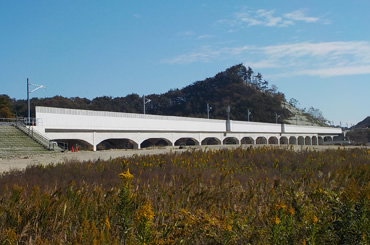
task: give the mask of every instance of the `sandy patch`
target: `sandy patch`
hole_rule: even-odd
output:
[[[92,151],[67,152],[63,153],[53,153],[55,152],[12,157],[0,158],[0,172],[10,171],[12,169],[23,169],[31,165],[44,164],[62,163],[70,161],[84,161],[107,160],[119,157],[129,157],[135,154],[140,155],[144,155],[163,154],[173,152],[182,152],[193,149],[211,149],[234,148],[240,147],[237,145],[230,146],[198,146],[188,147],[184,149],[179,149],[179,147],[169,147],[134,150],[113,150],[92,152]],[[296,151],[308,149],[315,150],[338,149],[338,146],[293,146]],[[340,146],[342,148],[346,148],[348,149],[356,146],[346,146],[344,147]],[[247,148],[252,145],[243,145],[242,148]],[[253,145],[253,147],[263,147],[263,145]],[[286,145],[280,147],[291,147]],[[362,147],[365,148],[370,149],[370,147]]]

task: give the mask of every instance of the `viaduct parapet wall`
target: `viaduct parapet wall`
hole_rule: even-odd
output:
[[[304,126],[284,124],[260,123],[256,122],[230,121],[230,130],[226,130],[226,120],[207,119],[183,117],[150,115],[101,111],[82,110],[47,107],[36,107],[36,117],[37,123],[36,130],[44,134],[50,139],[55,140],[72,139],[85,141],[93,146],[94,151],[98,144],[105,140],[112,139],[127,139],[133,142],[135,148],[140,148],[141,144],[146,140],[153,139],[163,139],[170,145],[174,146],[178,140],[185,139],[189,139],[193,140],[195,144],[207,144],[207,139],[214,139],[220,144],[224,144],[226,139],[232,138],[238,145],[247,140],[252,144],[259,143],[259,138],[262,143],[285,144],[320,144],[327,140],[332,141],[333,137],[342,133],[341,129],[328,127]]]

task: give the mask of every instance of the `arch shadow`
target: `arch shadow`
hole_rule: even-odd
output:
[[[324,139],[324,143],[329,144],[333,144],[333,138],[329,136],[325,136]]]
[[[289,141],[287,137],[284,136],[280,138],[280,144],[289,144]]]
[[[298,145],[304,145],[305,141],[305,138],[303,136],[299,136],[298,139]]]
[[[140,144],[140,148],[156,147],[171,146],[172,146],[172,142],[170,140],[163,138],[150,138],[145,140]]]
[[[79,150],[83,150],[92,151],[93,149],[93,145],[84,140],[76,139],[54,139],[51,141],[57,142],[58,146],[59,146],[64,149],[65,146],[67,150],[71,151],[72,150],[72,146],[75,150],[77,146]]]
[[[115,139],[108,139],[104,140],[101,142],[96,146],[97,150],[101,150],[120,149],[138,149],[138,144],[134,141],[130,139],[125,138],[119,139],[113,138]]]
[[[311,137],[310,136],[306,136],[305,139],[305,145],[311,145],[312,144]]]
[[[241,144],[254,144],[254,139],[251,137],[243,137],[241,140]]]
[[[267,144],[267,139],[266,138],[261,136],[262,137],[258,137],[256,140],[256,144]]]
[[[279,141],[277,137],[273,136],[271,136],[268,140],[268,144],[279,144]]]
[[[201,145],[221,145],[221,140],[215,137],[208,137],[206,138],[201,141]]]
[[[289,136],[289,144],[296,145],[297,143],[297,138],[295,136],[291,136],[290,138]]]
[[[237,145],[239,144],[239,140],[235,137],[228,137],[224,139],[223,142],[224,145]]]
[[[318,138],[315,136],[313,136],[312,139],[312,145],[318,145]]]
[[[319,135],[318,139],[318,143],[319,145],[323,145],[324,144],[324,140],[322,136],[321,138]]]
[[[192,138],[181,138],[177,140],[176,140],[174,145],[177,146],[184,146],[199,145],[199,143],[196,139]]]

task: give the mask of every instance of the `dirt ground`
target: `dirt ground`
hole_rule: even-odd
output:
[[[53,152],[40,154],[17,156],[9,156],[1,158],[0,155],[0,173],[9,171],[13,169],[23,169],[30,165],[45,164],[62,163],[74,160],[81,161],[92,161],[100,159],[103,160],[107,160],[119,157],[129,157],[135,154],[140,155],[144,155],[163,154],[173,152],[182,152],[193,149],[211,149],[234,148],[241,147],[237,145],[228,146],[224,145],[224,146],[190,146],[180,150],[179,147],[148,148],[139,150],[113,150],[92,152],[88,151],[71,152],[57,153]],[[296,151],[308,149],[315,150],[338,149],[338,147],[345,148],[352,148],[355,146],[293,146]],[[247,148],[252,145],[243,145],[242,148]],[[263,147],[263,145],[254,145],[251,147]],[[285,145],[283,148],[290,147]],[[369,149],[370,147],[363,147]]]

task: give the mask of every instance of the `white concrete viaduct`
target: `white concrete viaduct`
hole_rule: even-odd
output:
[[[182,144],[189,140],[195,145],[220,144],[271,144],[318,145],[333,141],[333,137],[342,133],[342,129],[327,127],[305,126],[237,121],[230,121],[230,130],[226,132],[226,120],[207,119],[167,116],[163,116],[112,112],[68,109],[48,107],[36,107],[36,112],[37,126],[33,127],[51,140],[81,140],[91,144],[95,152],[97,148],[97,145],[106,140],[119,139],[129,140],[135,149],[140,149],[145,141],[153,144],[160,140],[164,141],[170,146]]]

